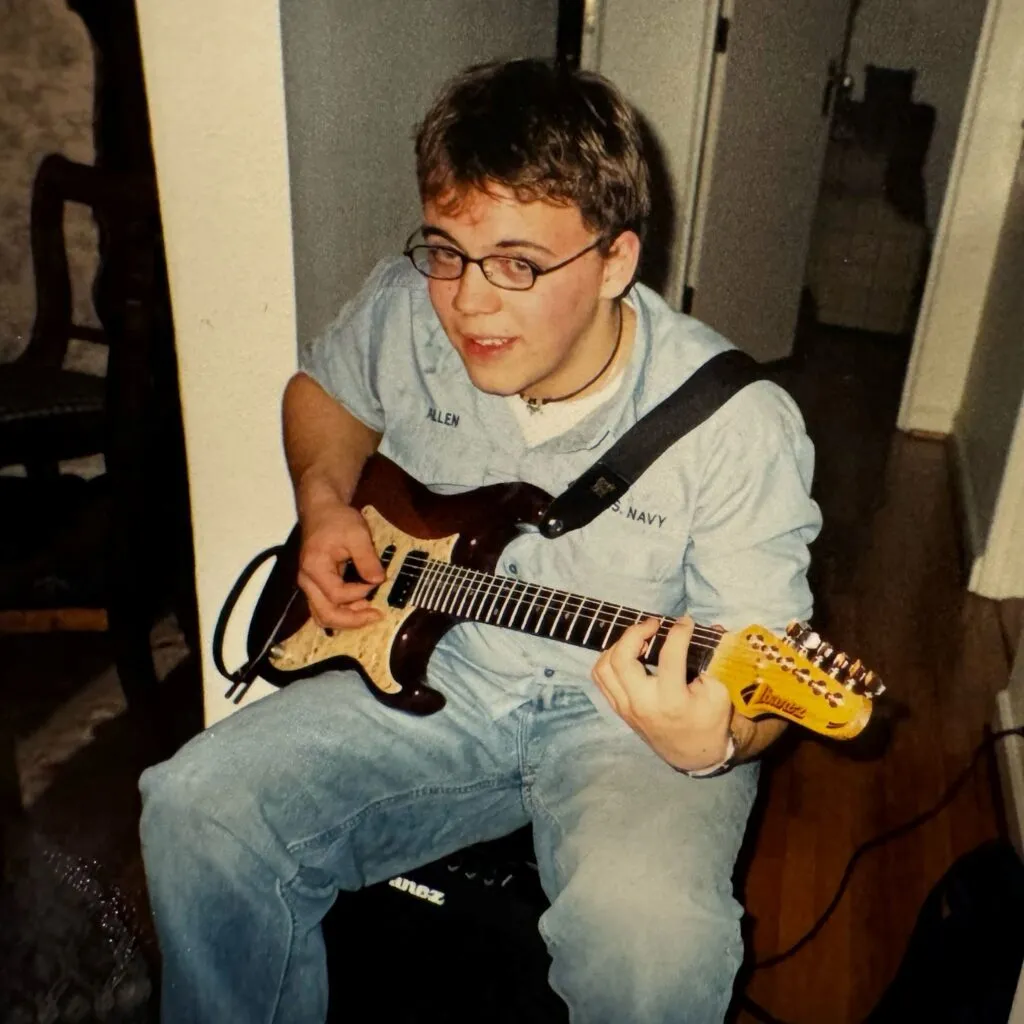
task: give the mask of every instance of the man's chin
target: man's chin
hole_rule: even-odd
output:
[[[481,392],[498,397],[511,397],[519,394],[526,386],[495,379],[487,374],[476,373],[467,366],[467,373],[473,386]]]

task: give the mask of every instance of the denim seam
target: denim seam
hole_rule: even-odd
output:
[[[498,789],[507,784],[509,777],[505,775],[485,779],[468,785],[452,787],[438,784],[416,787],[403,793],[395,794],[369,803],[340,823],[309,836],[290,842],[286,847],[289,853],[294,853],[325,842],[329,843],[350,831],[371,813],[385,807],[414,800],[426,795],[451,794],[465,794],[491,789]]]
[[[271,1010],[271,1014],[269,1019],[271,1023],[276,1020],[284,987],[284,980],[287,974],[292,958],[296,928],[294,911],[283,889],[281,881],[278,877],[275,882],[275,887],[278,895],[287,912],[289,930],[286,955],[285,955],[276,987],[276,993]]]

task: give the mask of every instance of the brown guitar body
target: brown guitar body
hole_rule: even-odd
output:
[[[525,525],[538,525],[550,504],[549,495],[526,484],[495,485],[447,497],[430,491],[384,457],[374,456],[366,465],[353,501],[365,518],[387,577],[367,598],[382,613],[379,622],[358,629],[324,630],[311,620],[304,596],[296,586],[300,541],[298,528],[293,529],[261,594],[249,629],[249,669],[278,686],[335,668],[356,670],[374,697],[391,707],[418,715],[432,714],[444,706],[444,697],[425,683],[428,660],[439,640],[458,621],[474,621],[560,641],[600,653],[616,642],[626,629],[652,613],[495,573],[500,554]],[[823,640],[807,623],[793,622],[781,638],[756,623],[729,633],[696,624],[688,652],[687,677],[705,669],[728,688],[736,710],[750,718],[770,713],[831,737],[848,739],[862,731],[870,718],[872,699],[885,689],[876,675]],[[657,614],[661,625],[642,656],[647,665],[656,666],[661,645],[676,620]]]
[[[292,532],[262,592],[252,618],[248,639],[249,657],[255,657],[291,600],[292,604],[278,634],[278,645],[259,666],[259,675],[278,686],[331,669],[355,669],[376,698],[391,707],[419,715],[432,713],[445,705],[444,696],[424,683],[427,663],[436,644],[459,619],[448,614],[411,607],[392,608],[382,585],[371,597],[384,619],[372,626],[327,634],[310,619],[308,605],[300,591],[295,598],[300,541],[298,526]],[[519,524],[536,524],[552,499],[544,491],[526,484],[493,485],[458,495],[440,495],[419,484],[384,456],[373,456],[365,468],[352,503],[366,516],[379,553],[387,553],[386,573],[411,550],[424,551],[434,558],[484,572],[493,572],[502,551],[517,534]]]

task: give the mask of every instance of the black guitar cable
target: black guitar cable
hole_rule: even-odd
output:
[[[797,941],[786,950],[755,963],[753,971],[769,969],[792,957],[811,942],[819,934],[838,906],[848,886],[857,863],[868,852],[911,832],[935,817],[951,803],[976,767],[983,754],[997,742],[1011,736],[1024,736],[1024,725],[991,733],[976,747],[968,763],[934,806],[899,825],[860,844],[851,855],[835,895],[826,909],[810,929]],[[747,995],[742,995],[739,1006],[763,1024],[788,1024],[762,1007]]]

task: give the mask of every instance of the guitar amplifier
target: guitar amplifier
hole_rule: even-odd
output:
[[[342,892],[324,921],[330,984],[329,1021],[352,1021],[354,1007],[368,1006],[373,1019],[395,1024],[476,1024],[483,1020],[497,1024],[563,1024],[568,1021],[568,1009],[546,984],[550,958],[536,925],[547,904],[533,860],[530,830],[526,827],[505,838],[467,848],[454,855],[354,893]]]

